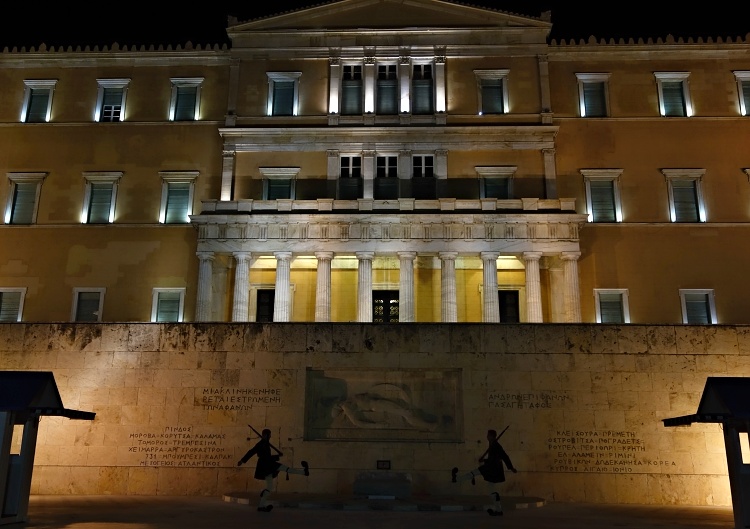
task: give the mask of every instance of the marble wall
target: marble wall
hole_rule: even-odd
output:
[[[53,371],[65,407],[96,412],[92,422],[52,417],[41,418],[31,493],[45,494],[219,495],[230,491],[259,489],[262,483],[251,478],[255,460],[237,468],[238,460],[254,442],[252,428],[271,428],[272,442],[284,452],[282,461],[293,467],[309,460],[311,476],[280,476],[277,490],[351,493],[356,474],[388,461],[392,471],[411,473],[415,494],[485,493],[485,482],[451,484],[450,469],[471,470],[486,448],[486,429],[506,430],[500,440],[518,469],[500,489],[506,494],[540,496],[550,501],[714,505],[731,505],[724,444],[720,424],[699,424],[676,428],[664,428],[661,419],[695,413],[707,376],[750,376],[750,326],[627,326],[543,324],[243,324],[0,324],[0,369]]]

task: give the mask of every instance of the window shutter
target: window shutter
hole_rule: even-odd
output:
[[[414,80],[412,86],[413,90],[412,113],[415,114],[433,114],[433,84],[432,79],[425,79],[423,80]]]
[[[683,82],[681,81],[676,81],[674,82],[662,82],[662,93],[664,106],[665,116],[680,116],[684,117],[687,113],[684,99]]]
[[[268,192],[267,200],[286,199],[291,199],[291,179],[269,179],[267,188]]]
[[[362,80],[344,80],[342,83],[342,107],[341,111],[343,115],[362,115]]]
[[[168,185],[168,192],[165,216],[165,223],[184,223],[188,222],[190,183],[184,183],[170,182]]]
[[[605,86],[605,82],[585,82],[583,85],[583,93],[586,117],[605,117],[607,114],[606,105]]]
[[[503,80],[501,79],[482,79],[481,84],[482,112],[488,114],[499,114],[504,113]]]
[[[377,87],[377,105],[376,110],[377,114],[386,115],[394,115],[398,113],[398,81],[395,79],[384,79],[382,80],[378,80]]]
[[[109,183],[91,183],[91,189],[90,200],[87,223],[108,223],[111,209],[111,203],[113,188],[113,184]]]
[[[624,323],[624,312],[622,294],[618,293],[599,293],[599,304],[601,320],[601,323]]]
[[[614,192],[614,182],[610,180],[590,180],[589,185],[591,194],[592,216],[594,222],[616,222]]]
[[[31,89],[26,119],[27,122],[45,122],[47,118],[47,113],[50,93],[50,89]]]
[[[484,184],[485,198],[506,199],[510,198],[510,178],[484,178]]]
[[[194,86],[178,86],[176,95],[174,119],[176,121],[190,121],[195,120],[195,111],[198,87]]]
[[[36,200],[37,189],[38,183],[18,182],[15,185],[12,214],[11,215],[11,224],[31,224],[34,220],[34,212]]]
[[[180,300],[181,296],[180,292],[158,292],[156,322],[175,322],[179,321],[179,314]]]
[[[21,291],[15,292],[0,292],[0,321],[5,322],[14,322],[18,321],[21,298]]]
[[[708,294],[696,293],[687,293],[684,295],[687,320],[687,324],[707,324],[711,323],[710,316],[710,308]]]
[[[699,217],[696,182],[692,180],[673,180],[672,185],[673,199],[674,203],[675,219],[676,222],[699,222]]]
[[[99,321],[99,312],[100,292],[79,292],[76,310],[76,321],[81,322],[92,321]]]
[[[294,105],[294,91],[295,81],[274,81],[273,106],[272,112],[274,116],[289,116],[293,115]]]

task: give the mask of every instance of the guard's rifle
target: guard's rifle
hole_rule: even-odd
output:
[[[283,453],[269,441],[268,443],[271,448],[275,450],[278,454],[278,456],[273,456],[278,460],[279,457],[283,456]],[[248,425],[258,437],[262,438],[262,434],[257,431],[252,425],[248,424]],[[252,440],[252,438],[248,437],[247,440]]]
[[[489,449],[489,445],[488,447],[479,459],[480,462],[482,462],[487,454],[488,454]],[[507,430],[509,427],[509,425],[505,427],[500,434],[496,436],[496,440],[500,438]]]

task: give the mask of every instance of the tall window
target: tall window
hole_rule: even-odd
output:
[[[655,72],[658,91],[660,110],[660,115],[668,117],[688,117],[693,115],[692,102],[691,104],[688,82],[689,72]]]
[[[700,325],[705,324],[716,324],[717,320],[715,308],[714,295],[714,291],[710,289],[679,289],[683,318],[683,323]]]
[[[10,189],[6,206],[5,219],[5,224],[32,224],[36,222],[41,186],[43,181],[47,173],[9,173]]]
[[[362,64],[355,65],[344,65],[342,72],[342,92],[341,115],[361,115],[363,112],[363,87]]]
[[[517,168],[516,166],[477,166],[475,169],[478,175],[480,184],[480,198],[484,198],[507,199],[512,198],[512,180]]]
[[[412,190],[412,197],[416,199],[427,200],[433,200],[437,198],[436,180],[434,177],[434,157],[431,155],[417,155],[412,157],[412,178],[411,182]]]
[[[398,162],[398,157],[394,155],[378,155],[376,159],[376,170],[374,186],[374,198],[378,200],[384,200],[397,199],[399,195]]]
[[[124,120],[124,112],[127,89],[130,79],[98,79],[98,94],[94,120],[98,122],[116,122]]]
[[[53,91],[58,80],[24,80],[25,87],[24,98],[21,115],[21,122],[34,123],[41,123],[50,121]]]
[[[706,215],[701,186],[701,179],[706,170],[700,169],[663,169],[662,172],[666,178],[668,186],[670,214],[670,221],[675,222],[706,222]]]
[[[397,72],[397,66],[394,64],[378,64],[377,69],[376,102],[376,113],[380,115],[393,115],[398,113],[399,90]]]
[[[84,173],[84,177],[86,182],[84,204],[81,219],[81,223],[97,224],[113,222],[118,182],[122,175],[122,172],[106,172],[102,173]]]
[[[200,102],[201,88],[204,78],[171,78],[172,87],[169,118],[172,121],[192,121],[200,119]]]
[[[434,87],[433,64],[414,64],[412,70],[412,113],[416,115],[423,114],[434,114]]]
[[[153,288],[151,322],[183,322],[184,299],[185,288],[172,289],[168,288]]]
[[[72,320],[78,322],[96,322],[101,321],[105,289],[103,288],[74,288],[73,299]]]
[[[340,168],[338,194],[338,199],[349,200],[353,200],[362,197],[362,160],[361,156],[351,155],[340,156]]]
[[[596,319],[597,323],[630,323],[629,307],[628,302],[628,289],[595,289],[596,305]]]
[[[22,320],[23,304],[26,292],[26,288],[0,288],[0,322],[15,322]]]
[[[171,224],[176,223],[186,223],[190,222],[189,216],[192,212],[193,193],[195,180],[198,176],[198,172],[186,171],[188,172],[161,172],[162,182],[162,197],[159,221],[163,223]]]
[[[750,71],[735,71],[734,73],[736,78],[738,90],[739,99],[740,113],[742,116],[746,116],[750,115]]]
[[[295,199],[295,184],[296,178],[300,171],[299,167],[262,167],[258,169],[263,177],[263,200]]]
[[[584,169],[579,172],[584,176],[589,222],[622,222],[622,217],[619,188],[619,178],[622,173],[622,169]]]
[[[474,72],[477,79],[479,108],[478,112],[480,115],[487,114],[500,114],[508,112],[508,101],[507,78],[509,70],[504,69],[502,70],[475,70]]]
[[[605,117],[609,115],[608,85],[609,73],[575,73],[578,80],[579,101],[580,117]]]
[[[296,116],[298,113],[298,88],[301,72],[267,72],[269,84],[268,92],[267,113],[270,116]]]

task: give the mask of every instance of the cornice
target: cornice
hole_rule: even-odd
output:
[[[219,58],[223,61],[227,61],[229,54],[229,47],[225,44],[217,44],[202,46],[188,42],[185,46],[159,45],[121,46],[116,43],[110,46],[74,46],[47,47],[44,43],[39,46],[3,48],[0,54],[0,62],[7,66],[14,58],[27,64],[31,62],[41,65],[51,62],[59,63],[62,59],[87,63],[109,59],[115,61],[129,60],[145,62],[150,61],[161,61],[165,64],[174,64],[163,62],[177,59],[202,60]]]

